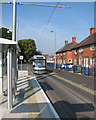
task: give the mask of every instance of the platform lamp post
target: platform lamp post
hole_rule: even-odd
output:
[[[54,32],[55,34],[55,58],[54,65],[54,69],[56,69],[56,32],[55,31],[51,31],[49,32]]]

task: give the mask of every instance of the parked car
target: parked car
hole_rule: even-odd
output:
[[[66,67],[66,66],[71,69],[73,66],[73,64],[71,63],[67,64],[62,64],[61,67],[63,69],[67,68]]]
[[[74,64],[70,63],[66,65],[68,66],[67,67],[71,69],[73,66],[73,65]]]
[[[67,65],[68,64],[62,64],[61,67],[63,69],[65,69]]]

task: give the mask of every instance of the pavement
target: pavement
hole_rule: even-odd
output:
[[[58,115],[53,107],[51,103],[47,97],[43,90],[36,79],[37,78],[33,75],[29,76],[28,73],[28,71],[26,71],[22,70],[24,71],[19,71],[18,74],[19,78],[18,76],[17,87],[16,98],[13,103],[13,108],[10,110],[7,109],[7,96],[0,95],[0,119],[5,120],[3,119],[7,119],[6,118],[10,120],[11,119],[17,119],[15,118],[22,120],[26,118],[27,119],[38,119],[42,120],[43,119],[47,119],[47,118],[51,120],[52,119],[60,119]]]

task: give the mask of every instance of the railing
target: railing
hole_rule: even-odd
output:
[[[68,71],[72,71],[74,73],[78,73],[82,75],[93,76],[91,77],[96,77],[96,66],[94,67],[84,67],[79,65],[75,65],[71,68],[69,68],[66,64],[66,67],[62,68],[60,64],[56,64],[56,69]],[[50,67],[54,67],[54,64],[52,63],[48,63],[47,66]]]
[[[83,74],[84,75],[96,77],[96,67],[85,67],[79,66],[79,70],[76,71],[76,68],[73,67],[73,72],[76,73],[78,72],[82,74],[81,75]],[[76,65],[76,67],[77,67],[77,66]]]

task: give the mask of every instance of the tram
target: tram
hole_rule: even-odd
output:
[[[33,58],[33,72],[39,74],[45,73],[46,71],[46,57],[43,55],[34,55]]]

